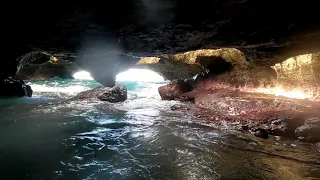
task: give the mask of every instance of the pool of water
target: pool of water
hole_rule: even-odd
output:
[[[32,98],[0,99],[0,173],[1,179],[61,179],[71,180],[75,179],[98,180],[102,179],[129,180],[169,179],[176,180],[202,179],[237,180],[258,180],[262,179],[281,180],[320,179],[320,157],[311,148],[309,144],[305,144],[279,138],[262,139],[227,129],[218,129],[206,123],[178,112],[169,110],[171,106],[180,102],[172,101],[161,101],[156,88],[167,82],[150,83],[144,82],[117,82],[127,86],[129,94],[128,100],[122,103],[113,104],[89,101],[65,101],[81,91],[101,86],[93,80],[68,80],[56,79],[47,81],[29,81],[35,92]]]

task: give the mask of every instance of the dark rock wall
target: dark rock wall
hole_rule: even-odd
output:
[[[102,40],[112,44],[112,48],[104,50],[138,56],[183,52],[194,49],[232,47],[237,48],[242,51],[249,60],[261,63],[268,64],[297,55],[318,51],[320,46],[320,27],[317,2],[309,0],[304,1],[246,0],[241,1],[223,0],[201,0],[195,1],[189,0],[185,1],[179,0],[154,1],[142,0],[119,0],[110,2],[85,2],[68,3],[50,2],[46,3],[30,2],[13,2],[3,3],[1,13],[3,53],[0,78],[11,76],[16,72],[16,58],[30,51],[35,48],[48,51],[52,53],[63,52],[80,53],[86,49],[91,47]],[[89,58],[82,58],[89,62],[84,64],[82,68],[98,72],[95,76],[102,80],[110,75],[114,76],[113,67],[109,68],[108,63],[103,64],[104,70],[111,73],[103,74],[102,70],[90,65],[96,63],[102,66],[94,60]],[[121,63],[126,62],[126,57]]]

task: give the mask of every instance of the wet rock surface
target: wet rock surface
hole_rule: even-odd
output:
[[[71,100],[81,100],[98,99],[102,101],[106,101],[111,103],[122,102],[126,100],[127,98],[127,88],[124,86],[118,84],[111,88],[109,87],[100,87],[96,88],[86,91],[80,93],[76,96],[70,99]]]
[[[20,81],[9,78],[6,79],[0,82],[0,97],[21,97],[26,96],[31,97],[33,92],[30,86],[25,84],[21,79]]]
[[[179,79],[172,82],[167,85],[159,87],[158,90],[162,100],[170,100],[181,99],[180,96],[185,93],[189,92],[192,88],[192,87],[187,80],[186,80]]]
[[[125,86],[121,85],[115,85],[115,86],[110,89],[111,90],[106,91],[98,96],[98,100],[99,99],[102,101],[107,101],[112,103],[121,102],[125,101],[127,98],[127,88]]]
[[[306,55],[292,58],[275,67],[262,66],[258,67],[246,61],[240,53],[223,55],[230,57],[220,59],[202,56],[199,60],[203,65],[207,64],[206,69],[194,79],[187,81],[191,88],[188,92],[183,92],[176,88],[168,88],[164,86],[158,89],[170,89],[173,98],[165,100],[171,100],[171,99],[188,101],[193,100],[195,109],[191,109],[192,114],[201,119],[207,120],[219,125],[230,125],[242,131],[246,131],[258,137],[266,138],[270,135],[280,136],[292,139],[299,139],[303,141],[315,143],[320,141],[319,116],[320,102],[318,96],[319,92],[317,87],[318,79],[316,74],[318,67],[318,54]],[[178,87],[177,82],[172,82],[168,86],[173,87]],[[295,91],[294,87],[301,88],[301,91]],[[184,111],[184,108],[173,108],[179,110]],[[282,89],[282,85],[287,88]],[[160,95],[164,92],[159,91]],[[224,51],[221,50],[222,55]]]
[[[308,100],[296,99],[278,96],[255,93],[242,92],[228,89],[214,89],[216,90],[197,91],[189,93],[194,97],[194,105],[186,105],[187,107],[180,106],[171,108],[174,110],[178,110],[206,121],[211,122],[219,126],[226,126],[250,133],[261,138],[267,138],[271,135],[280,136],[292,139],[299,139],[303,141],[315,143],[320,141],[319,116],[320,118],[320,103]]]
[[[298,127],[295,131],[296,136],[300,139],[304,141],[311,142],[313,143],[320,142],[320,116],[318,117],[310,118],[306,119],[304,124],[303,125]]]

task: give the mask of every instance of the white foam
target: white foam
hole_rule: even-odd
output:
[[[88,90],[91,88],[89,88],[84,86],[78,85],[74,85],[66,87],[59,87],[43,85],[35,84],[30,83],[30,84],[32,88],[33,92],[44,93],[60,93],[73,94]]]

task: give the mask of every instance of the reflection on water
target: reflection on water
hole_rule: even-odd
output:
[[[46,104],[42,103],[19,103],[3,106],[0,110],[0,157],[1,173],[2,179],[99,179],[126,179],[130,180],[139,179],[219,179],[223,180],[236,179],[270,179],[278,180],[315,179],[320,178],[320,157],[311,151],[310,146],[291,141],[271,139],[265,140],[231,131],[221,131],[190,117],[185,117],[178,113],[170,111],[170,105],[178,102],[159,101],[158,98],[136,98],[132,97],[130,101],[113,105],[94,102],[66,102]]]

